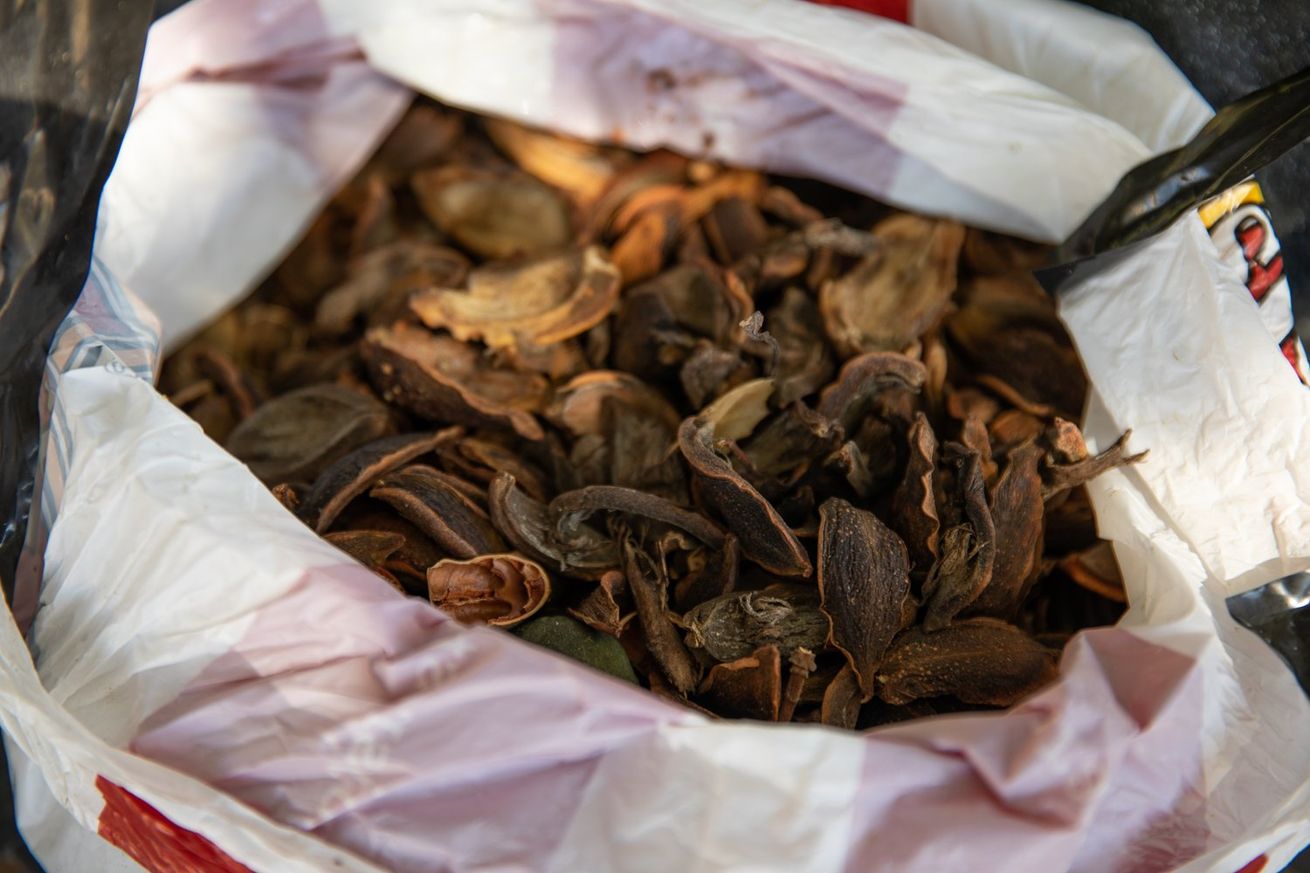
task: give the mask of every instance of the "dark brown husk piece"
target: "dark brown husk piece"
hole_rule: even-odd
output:
[[[853,729],[1019,701],[1056,677],[1057,647],[1079,628],[1112,622],[1125,610],[1126,590],[1109,545],[1097,539],[1085,482],[1108,469],[1142,460],[1121,440],[1093,455],[1074,421],[1086,402],[1086,377],[1052,303],[1028,273],[1044,256],[1041,246],[886,207],[828,186],[721,167],[661,151],[639,155],[418,101],[378,153],[312,225],[301,244],[257,291],[165,361],[160,389],[251,468],[289,511],[400,592],[425,598],[458,620],[501,627],[561,623],[601,643],[608,668],[698,712],[731,718],[813,722]]]

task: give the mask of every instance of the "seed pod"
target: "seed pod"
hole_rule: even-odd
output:
[[[820,713],[820,722],[826,725],[852,730],[856,727],[863,695],[856,672],[849,662],[843,666],[824,691]]]
[[[378,478],[397,469],[448,441],[459,438],[463,432],[461,428],[450,428],[436,433],[403,434],[370,442],[341,458],[321,473],[300,505],[299,514],[319,533],[326,531],[349,502],[368,490]]]
[[[550,503],[549,510],[561,542],[570,543],[579,524],[597,511],[606,511],[645,518],[671,525],[690,534],[711,547],[722,547],[725,535],[717,526],[702,515],[682,508],[661,497],[625,487],[602,485],[594,485],[561,494]]]
[[[789,659],[789,668],[787,682],[783,692],[777,720],[781,722],[791,722],[797,704],[801,701],[807,679],[815,671],[816,663],[813,653],[807,649],[799,648],[792,653]]]
[[[450,234],[465,248],[489,259],[541,255],[566,245],[572,234],[568,205],[558,193],[526,174],[516,173],[504,175],[463,166],[451,165],[417,173],[411,181],[411,186],[426,216],[444,232]]]
[[[625,575],[620,570],[605,572],[595,587],[576,608],[568,610],[569,615],[596,631],[619,637],[634,615]]]
[[[992,706],[1009,706],[1053,681],[1057,674],[1053,653],[1014,626],[995,619],[976,618],[958,622],[933,633],[916,627],[901,635],[890,648],[877,673],[878,696],[890,704],[904,704],[917,699],[949,695],[968,703]]]
[[[488,493],[490,515],[497,529],[518,549],[533,558],[566,574],[598,580],[605,572],[619,565],[620,559],[617,547],[613,540],[580,523],[574,528],[572,541],[566,545],[559,540],[546,506],[528,496],[516,486],[514,476],[502,472],[492,483]]]
[[[779,514],[765,498],[732,469],[731,465],[712,449],[713,426],[689,417],[678,430],[678,445],[695,475],[702,499],[717,512],[738,539],[744,554],[765,569],[783,576],[809,576],[813,570],[808,555]]]
[[[903,602],[909,593],[909,561],[904,543],[872,513],[855,508],[841,498],[829,498],[820,508],[818,579],[822,610],[832,624],[828,642],[843,652],[855,673],[864,700],[872,696],[874,670],[900,627]]]
[[[1043,505],[1041,481],[1037,467],[1041,452],[1035,445],[1027,444],[1011,452],[1009,462],[993,493],[990,510],[995,529],[995,558],[989,583],[968,609],[973,614],[995,616],[1009,620],[1015,617],[1036,576],[1042,552]]]
[[[745,657],[761,645],[775,645],[783,657],[789,657],[798,648],[816,650],[823,647],[829,632],[828,620],[819,608],[819,594],[814,587],[780,582],[757,591],[732,592],[705,602],[694,608],[682,618],[687,629],[686,640],[689,647],[702,650],[715,660],[725,662]]]
[[[933,565],[938,555],[939,523],[933,485],[937,440],[927,419],[922,413],[918,413],[908,435],[909,450],[904,477],[894,496],[892,507],[893,528],[905,542],[915,570],[925,574]]]
[[[539,565],[518,555],[508,554],[485,554],[470,560],[442,560],[427,571],[429,597],[433,605],[460,621],[509,627],[524,621],[542,608],[551,593],[550,578]]]
[[[917,393],[923,385],[927,374],[923,364],[899,353],[891,352],[871,352],[848,360],[839,373],[836,381],[821,391],[817,411],[822,415],[841,424],[848,433],[854,433],[868,414],[875,400],[882,392],[895,389]]]
[[[1148,453],[1144,451],[1134,455],[1125,455],[1125,447],[1132,431],[1127,429],[1120,438],[1106,450],[1095,456],[1072,463],[1051,465],[1046,468],[1045,473],[1046,487],[1043,496],[1048,499],[1052,496],[1066,490],[1084,484],[1107,470],[1126,465],[1137,463],[1145,459]]]
[[[940,562],[930,572],[923,589],[926,601],[925,626],[928,630],[937,630],[946,625],[958,614],[980,599],[992,582],[997,546],[997,531],[987,502],[979,455],[956,444],[948,443],[947,447],[957,466],[956,483],[966,526],[954,526],[948,530],[949,541],[943,540]]]
[[[673,625],[668,612],[668,590],[667,577],[662,567],[648,555],[625,533],[620,539],[623,570],[635,603],[639,622],[652,656],[659,665],[665,677],[681,695],[686,696],[696,687],[699,671]]]
[[[769,645],[760,647],[747,657],[714,666],[701,684],[698,693],[705,703],[725,716],[769,720],[778,720],[781,699],[781,660],[777,647]]]
[[[233,431],[225,446],[231,453],[248,464],[257,477],[267,483],[312,479],[336,460],[362,445],[385,435],[391,429],[391,416],[387,408],[369,395],[331,384],[322,384],[301,389],[278,397],[262,405]]]
[[[458,558],[471,559],[481,555],[504,552],[505,546],[485,513],[432,468],[422,465],[412,465],[382,477],[370,492],[370,496],[390,504],[403,516],[422,530],[449,554]]]
[[[405,544],[405,538],[401,534],[390,531],[368,530],[351,530],[326,534],[324,539],[367,567],[376,568],[382,566],[390,556]]]

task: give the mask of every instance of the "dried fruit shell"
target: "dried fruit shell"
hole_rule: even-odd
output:
[[[531,617],[545,604],[551,593],[550,579],[540,565],[515,554],[486,554],[467,560],[442,560],[428,570],[427,577],[430,599],[433,605],[460,621],[487,624],[500,627],[511,627]]]

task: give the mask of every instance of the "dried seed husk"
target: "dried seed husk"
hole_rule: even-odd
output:
[[[350,502],[370,488],[377,479],[445,443],[459,438],[463,433],[462,428],[449,428],[435,433],[413,433],[386,437],[366,444],[345,455],[325,469],[317,478],[301,504],[299,515],[320,534],[326,531]]]
[[[971,417],[976,417],[985,424],[989,424],[1001,410],[1001,405],[994,397],[975,388],[967,387],[958,389],[949,389],[946,396],[945,408],[948,415],[957,420],[964,421]]]
[[[659,496],[630,488],[608,485],[593,485],[560,494],[549,505],[550,516],[555,520],[557,534],[562,542],[570,543],[579,524],[599,510],[649,519],[673,526],[690,534],[711,547],[721,548],[725,539],[723,531],[703,515],[683,508]]]
[[[411,186],[425,215],[440,229],[451,236],[463,247],[487,259],[539,256],[566,246],[573,237],[569,206],[560,194],[525,173],[500,173],[464,166],[450,165],[416,173],[411,180]]]
[[[1046,431],[1046,441],[1057,464],[1071,464],[1086,460],[1090,454],[1079,427],[1073,422],[1057,417]]]
[[[1042,552],[1043,501],[1041,480],[1037,467],[1042,453],[1035,445],[1027,444],[1011,451],[1007,465],[993,492],[990,511],[995,528],[996,545],[994,565],[990,581],[970,609],[972,613],[1010,619],[1015,617],[1036,576]]]
[[[993,393],[1018,411],[1039,419],[1045,419],[1054,417],[1058,411],[1048,404],[1031,401],[1018,390],[999,377],[985,373],[975,375],[977,384]]]
[[[1048,255],[1048,246],[990,231],[969,228],[966,233],[962,254],[963,264],[974,273],[985,275],[1007,275],[1032,271],[1043,265]]]
[[[854,433],[862,420],[866,417],[880,394],[887,391],[898,390],[916,393],[922,388],[927,374],[923,364],[897,352],[871,352],[851,359],[843,365],[835,382],[822,390],[817,409],[820,414],[840,423],[848,433]]]
[[[1015,447],[1037,439],[1043,433],[1043,422],[1038,418],[1016,409],[1007,409],[996,416],[989,426],[990,443],[996,455],[1004,455]]]
[[[920,574],[925,573],[932,567],[938,557],[939,522],[933,484],[937,449],[937,440],[927,417],[922,413],[917,413],[908,435],[909,452],[904,475],[893,499],[891,520],[893,528],[905,543],[915,571]]]
[[[726,343],[740,320],[734,313],[727,290],[719,279],[701,265],[683,263],[625,291],[617,315],[614,328],[614,362],[617,368],[645,378],[659,377],[675,366],[680,366],[699,337],[708,339],[715,343]]]
[[[417,103],[410,107],[369,163],[394,183],[404,180],[415,170],[429,164],[448,154],[463,133],[465,116],[461,113],[429,104]]]
[[[947,444],[956,466],[956,484],[958,499],[967,528],[962,532],[961,526],[952,526],[943,537],[940,562],[933,567],[924,583],[925,609],[924,625],[929,630],[936,630],[947,625],[960,613],[980,600],[992,583],[998,547],[998,532],[988,504],[979,454],[956,444]]]
[[[1044,495],[1048,499],[1052,496],[1084,484],[1107,470],[1126,465],[1138,463],[1147,457],[1148,450],[1132,455],[1126,455],[1126,445],[1132,433],[1131,429],[1125,431],[1118,440],[1103,452],[1074,463],[1047,465],[1043,477],[1046,483]]]
[[[319,384],[284,394],[265,403],[236,427],[226,442],[226,449],[249,466],[264,483],[313,479],[335,461],[360,446],[386,435],[392,428],[391,412],[370,395],[331,384]]]
[[[620,538],[620,550],[623,568],[630,592],[636,605],[637,616],[651,654],[665,677],[684,698],[696,687],[699,676],[699,670],[671,621],[668,609],[668,586],[663,567],[634,542],[625,532]]]
[[[228,401],[239,423],[253,414],[260,404],[258,395],[248,378],[228,355],[213,346],[203,346],[194,350],[192,358],[196,370],[215,385],[219,394]]]
[[[781,660],[777,646],[762,646],[746,657],[712,667],[698,690],[698,695],[715,711],[727,717],[778,720],[782,692],[781,673]]]
[[[810,576],[812,568],[808,555],[775,508],[736,472],[713,448],[713,425],[689,417],[678,430],[678,445],[693,471],[701,499],[720,516],[738,540],[744,555],[765,569],[783,576]]]
[[[955,289],[958,255],[964,239],[964,228],[956,223],[903,214],[884,220],[873,231],[880,245],[847,274],[820,286],[819,307],[828,335],[840,355],[848,358],[870,351],[900,351],[942,319]]]
[[[566,545],[558,539],[547,506],[531,498],[518,488],[512,475],[501,472],[491,484],[488,495],[490,515],[498,531],[518,549],[537,561],[566,574],[588,579],[600,579],[605,572],[619,565],[620,557],[614,541],[585,525],[578,525],[572,541]]]
[[[735,350],[722,349],[703,339],[694,340],[691,353],[684,362],[679,372],[679,379],[688,400],[693,408],[699,408],[729,390],[740,385],[754,373],[753,367]]]
[[[608,399],[604,404],[609,440],[609,481],[617,485],[645,490],[679,503],[688,503],[686,478],[676,450],[676,428],[670,428],[663,417],[659,418]]]
[[[408,290],[416,290],[434,285],[449,287],[463,282],[470,268],[467,258],[457,251],[420,240],[402,239],[383,247],[368,251],[350,264],[348,276],[344,282],[329,291],[319,300],[314,322],[317,329],[331,335],[338,335],[350,330],[356,319],[365,315],[371,316],[393,296],[407,295]]]
[[[405,536],[392,531],[378,530],[349,530],[325,534],[324,539],[367,567],[374,569],[381,567],[390,556],[405,545]]]
[[[877,487],[866,458],[857,444],[853,441],[848,441],[824,460],[825,469],[842,477],[856,495],[866,499],[872,497]]]
[[[412,594],[427,598],[426,572],[428,568],[446,556],[426,534],[398,514],[387,504],[364,497],[352,504],[339,518],[335,526],[338,531],[364,530],[393,532],[403,537],[405,542],[384,563],[384,567],[403,579]]]
[[[914,627],[897,638],[877,671],[878,696],[890,704],[905,704],[917,699],[949,695],[967,703],[992,706],[1010,706],[1053,681],[1057,674],[1054,653],[1013,625],[990,618],[975,618],[954,623],[934,633]]]
[[[631,663],[621,644],[611,636],[594,632],[579,623],[564,616],[552,615],[536,617],[514,629],[514,633],[526,641],[557,652],[579,662],[633,684],[637,684],[638,680]]]
[[[444,328],[460,340],[481,340],[490,347],[543,346],[581,335],[609,315],[619,298],[620,275],[598,247],[544,257],[527,263],[493,264],[475,269],[469,275],[468,290],[434,289],[415,294],[409,306],[430,329]]]
[[[806,204],[792,191],[782,186],[772,185],[767,188],[760,199],[760,208],[768,214],[795,227],[802,227],[809,224],[824,221],[824,216],[820,211]]]
[[[614,244],[611,253],[611,258],[625,286],[648,279],[660,272],[676,241],[679,228],[678,209],[671,204],[665,207],[655,207],[645,210]]]
[[[698,416],[702,421],[712,425],[715,439],[737,441],[749,436],[770,411],[768,402],[774,391],[775,385],[773,379],[764,378],[749,381],[735,387],[723,394],[715,401],[701,410]]]
[[[856,727],[864,694],[860,686],[858,676],[851,664],[847,663],[839,671],[824,691],[820,713],[821,724],[850,730]]]
[[[486,513],[436,470],[424,465],[412,465],[382,476],[369,492],[371,497],[385,502],[431,537],[438,546],[454,558],[471,559],[484,554],[505,552],[505,546]]]
[[[487,485],[501,472],[507,472],[514,476],[518,485],[529,495],[539,500],[545,500],[548,491],[545,473],[511,449],[489,438],[470,436],[457,440],[449,441],[441,447],[438,453],[443,466],[451,466],[473,481]],[[480,499],[486,499],[484,490]]]
[[[613,177],[619,163],[629,156],[625,153],[548,131],[527,127],[501,118],[488,118],[483,120],[483,128],[493,143],[522,169],[548,185],[566,192],[580,205],[589,204],[601,195]]]
[[[964,421],[961,430],[961,443],[971,450],[979,454],[981,468],[984,479],[988,482],[993,482],[998,471],[998,467],[993,458],[991,440],[986,426],[980,417],[976,415],[969,415]]]
[[[628,373],[609,370],[594,370],[577,376],[556,390],[554,402],[545,412],[545,417],[553,424],[567,431],[575,438],[589,434],[604,434],[608,429],[605,422],[604,407],[606,402],[616,402],[631,409],[631,414],[647,414],[662,422],[673,433],[681,422],[680,416],[661,394],[646,383]]]
[[[700,550],[699,554],[703,556],[703,562],[698,566],[694,566],[689,573],[677,582],[673,594],[674,604],[680,612],[685,612],[711,599],[735,590],[739,571],[740,552],[736,538],[727,533],[720,548]]]
[[[1059,567],[1077,584],[1087,590],[1118,603],[1126,603],[1127,599],[1122,577],[1111,544],[1103,541],[1084,551],[1067,556],[1059,562]]]
[[[825,501],[820,507],[817,583],[821,598],[821,609],[832,624],[828,642],[844,653],[856,674],[864,700],[872,696],[874,670],[900,627],[903,601],[909,594],[909,560],[905,545],[898,536],[872,513],[855,507],[835,496]]]
[[[549,400],[549,382],[518,373],[491,371],[476,350],[449,337],[437,336],[420,327],[398,322],[390,328],[375,328],[367,332],[360,351],[370,377],[384,399],[431,421],[509,428],[528,440],[539,440],[545,434],[529,410],[544,409]]]
[[[567,609],[568,614],[592,629],[618,638],[635,615],[624,572],[617,570],[611,570],[602,575],[594,589],[586,595],[576,608]]]
[[[702,220],[702,227],[713,252],[721,264],[730,265],[761,247],[768,241],[770,234],[769,228],[758,208],[752,203],[740,197],[732,196],[716,201]]]
[[[818,461],[839,450],[843,431],[829,420],[798,401],[774,416],[741,447],[757,476],[780,484],[789,490]]]
[[[732,592],[702,603],[683,616],[687,645],[694,650],[701,650],[716,661],[726,662],[747,656],[761,645],[776,645],[782,656],[788,658],[799,648],[818,650],[824,646],[830,630],[828,619],[820,609],[819,594],[815,587],[789,583],[776,583],[760,590]]]
[[[531,617],[545,604],[551,593],[550,579],[541,566],[516,554],[486,554],[467,560],[443,559],[427,571],[430,602],[459,621],[503,627],[511,627]]]
[[[639,157],[631,164],[615,173],[600,196],[591,207],[583,238],[589,240],[597,240],[613,227],[616,214],[633,197],[647,190],[668,185],[676,185],[685,180],[687,161],[685,157],[663,150],[658,150]]]
[[[796,706],[801,702],[807,678],[813,673],[817,666],[813,652],[804,648],[799,648],[790,654],[787,682],[783,690],[777,718],[779,722],[790,722],[795,712]]]

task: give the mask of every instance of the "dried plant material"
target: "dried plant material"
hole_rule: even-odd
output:
[[[849,358],[870,351],[900,351],[941,319],[956,287],[957,260],[964,238],[964,228],[956,223],[903,214],[884,220],[873,232],[881,245],[845,276],[823,283],[819,293],[819,306],[828,335],[841,356]]]
[[[624,573],[618,569],[605,573],[598,581],[596,586],[581,602],[577,607],[568,609],[569,615],[596,631],[618,638],[636,613],[632,611],[631,599]]]
[[[391,428],[391,414],[387,407],[368,395],[329,383],[300,389],[268,401],[237,426],[228,439],[225,447],[252,470],[264,483],[311,480],[332,463],[360,446],[387,434]]]
[[[711,717],[750,717],[858,728],[1011,701],[1053,662],[1025,632],[1057,646],[1083,626],[1112,623],[1125,609],[1112,551],[1097,541],[1085,480],[1125,459],[1121,446],[1091,458],[1074,421],[1087,395],[1086,377],[1052,300],[1025,270],[1038,248],[936,219],[906,214],[834,187],[655,152],[640,155],[417,100],[385,145],[331,202],[272,277],[165,361],[159,385],[216,440],[280,460],[268,479],[277,500],[392,585],[468,620],[518,625],[514,631]],[[348,397],[374,431],[299,413],[296,392]],[[967,616],[1003,615],[1015,628]]]
[[[405,536],[392,531],[376,530],[350,530],[326,534],[324,539],[367,567],[375,569],[384,565],[388,558],[405,544]]]
[[[470,559],[490,553],[505,552],[505,546],[486,513],[437,471],[424,465],[412,465],[383,476],[369,492],[371,497],[387,503],[426,534],[447,553],[457,558]]]
[[[989,231],[970,228],[966,233],[962,255],[963,264],[972,272],[984,275],[1007,276],[1017,273],[1025,273],[1039,268],[1047,261],[1049,248],[1043,245]]]
[[[769,238],[769,229],[757,206],[741,197],[733,196],[717,200],[701,222],[707,239],[718,260],[725,265],[730,265],[759,249]]]
[[[522,169],[551,186],[566,192],[579,204],[590,203],[600,196],[615,173],[618,153],[594,144],[546,131],[527,127],[505,119],[489,118],[484,121],[484,128],[492,142]]]
[[[575,621],[563,616],[543,616],[530,620],[513,631],[524,640],[544,648],[550,649],[574,660],[633,684],[637,684],[638,680],[630,662],[619,641],[610,636],[594,632]]]
[[[783,657],[789,658],[799,647],[815,651],[824,647],[830,628],[828,620],[820,608],[819,594],[814,587],[790,583],[778,583],[757,591],[742,591],[726,594],[701,604],[683,616],[687,645],[694,650],[700,650],[716,661],[727,662],[747,656],[758,647],[766,645],[776,646]]]
[[[559,540],[547,506],[531,498],[518,488],[512,475],[502,472],[491,484],[488,494],[490,516],[497,530],[517,548],[534,559],[566,574],[591,579],[600,579],[606,571],[618,566],[620,558],[614,541],[584,524],[574,525],[571,540],[567,545]]]
[[[400,239],[386,246],[368,251],[352,262],[346,280],[319,299],[314,322],[317,329],[333,335],[346,333],[360,316],[370,316],[394,297],[405,299],[409,293],[434,285],[449,287],[463,282],[469,270],[469,260],[456,250],[419,240]],[[388,307],[398,312],[400,306]]]
[[[371,442],[347,454],[325,469],[317,478],[301,504],[299,514],[319,533],[326,532],[349,502],[367,491],[378,478],[407,464],[416,458],[463,434],[460,428],[452,428],[434,433],[416,433],[393,436]]]
[[[1121,575],[1112,548],[1108,542],[1099,542],[1083,552],[1070,555],[1060,561],[1059,566],[1075,583],[1092,592],[1113,601],[1121,603],[1126,602],[1126,596]]]
[[[1072,422],[1056,417],[1046,433],[1046,440],[1050,448],[1051,454],[1057,464],[1065,465],[1077,463],[1086,460],[1090,454],[1079,427]]]
[[[939,563],[933,567],[923,586],[925,601],[924,627],[931,632],[944,627],[985,593],[992,581],[998,547],[998,534],[987,499],[979,454],[950,443],[951,453],[956,469],[957,500],[964,523],[948,529],[943,535]]]
[[[783,690],[777,720],[784,723],[792,720],[796,707],[802,700],[807,679],[814,671],[817,665],[812,651],[804,648],[798,648],[789,656],[787,681]]]
[[[1042,453],[1035,445],[1024,445],[1010,453],[1008,464],[993,492],[989,510],[995,527],[995,559],[989,583],[971,607],[973,613],[1013,619],[1036,576],[1042,552],[1043,501],[1041,480],[1037,467]]]
[[[486,266],[471,271],[467,291],[436,289],[414,295],[409,305],[429,328],[444,328],[460,340],[478,339],[492,347],[551,344],[582,334],[607,316],[618,300],[620,281],[618,270],[607,260],[599,248],[590,247],[581,251],[549,256],[523,264]]]
[[[1084,484],[1104,472],[1117,467],[1137,463],[1146,458],[1148,450],[1132,455],[1125,454],[1125,446],[1132,433],[1131,429],[1126,431],[1108,449],[1096,455],[1074,463],[1050,465],[1045,468],[1043,477],[1046,483],[1044,494],[1048,498],[1063,491]]]
[[[736,472],[728,461],[714,450],[713,426],[690,417],[678,430],[678,445],[694,473],[701,499],[714,510],[738,539],[743,554],[765,569],[783,576],[809,576],[813,570],[808,555],[775,508]]]
[[[459,621],[509,627],[524,621],[541,609],[551,594],[550,579],[540,565],[515,554],[485,554],[468,560],[442,560],[428,570],[427,578],[431,603]]]
[[[542,439],[542,428],[528,410],[542,410],[548,402],[549,384],[522,374],[495,371],[487,367],[476,350],[449,337],[435,335],[416,326],[400,323],[388,328],[376,328],[366,333],[361,352],[370,376],[384,399],[431,421],[509,428],[528,440]]]
[[[492,259],[539,256],[566,246],[572,237],[569,206],[557,192],[526,174],[502,174],[469,167],[447,166],[419,172],[412,178],[411,186],[426,216],[443,232],[451,236],[463,247],[482,257]]]
[[[636,607],[637,617],[651,653],[666,678],[684,698],[696,687],[700,672],[670,619],[668,608],[668,590],[667,578],[661,566],[627,536],[620,539],[623,570]]]
[[[297,513],[302,500],[302,490],[292,483],[281,483],[271,488],[271,493],[282,506],[293,513]]]
[[[996,619],[976,618],[953,624],[934,633],[914,628],[898,637],[879,668],[877,676],[878,696],[890,704],[905,704],[915,700],[949,695],[966,703],[990,706],[1010,706],[1055,680],[1057,672],[1053,653],[1016,627]]]
[[[909,593],[909,561],[905,545],[896,534],[869,512],[854,507],[841,498],[829,498],[820,508],[817,582],[821,598],[821,608],[831,623],[829,642],[843,653],[854,670],[864,698],[873,696],[873,671],[900,627],[903,601]]]
[[[826,688],[823,694],[820,715],[821,724],[851,730],[857,726],[860,709],[864,694],[860,686],[857,674],[851,664],[846,663]]]
[[[681,507],[662,497],[626,487],[605,485],[594,485],[561,494],[550,503],[549,510],[561,542],[570,543],[580,524],[594,513],[604,511],[643,518],[673,526],[690,534],[711,547],[720,548],[724,541],[723,531],[706,517]]]
[[[781,659],[776,646],[762,646],[747,657],[713,666],[697,691],[702,700],[715,711],[729,717],[751,718],[771,721],[778,719],[782,693],[781,680]]]
[[[673,603],[680,612],[684,612],[709,600],[732,591],[736,588],[740,564],[740,551],[736,538],[728,533],[719,548],[700,550],[688,559],[693,565],[687,574],[676,583],[673,594]]]
[[[858,424],[869,412],[875,399],[885,391],[898,390],[918,393],[926,378],[926,370],[921,363],[897,352],[871,352],[851,359],[843,365],[836,380],[821,392],[818,408],[819,413],[840,423],[849,432],[853,432]]]
[[[712,403],[700,411],[700,420],[712,426],[715,439],[739,441],[750,435],[770,411],[768,402],[774,391],[773,379],[757,379],[737,386],[725,393]]]
[[[603,434],[606,430],[604,408],[606,403],[617,403],[650,416],[664,423],[670,431],[675,431],[682,419],[668,401],[646,383],[631,375],[620,371],[594,370],[575,377],[556,391],[554,401],[545,413],[545,417],[558,427],[564,428],[574,437]]]
[[[904,542],[914,569],[918,573],[925,573],[934,565],[938,554],[939,522],[933,484],[938,441],[927,418],[919,412],[908,434],[909,449],[904,476],[893,497],[892,510],[892,526]]]
[[[990,444],[996,454],[1005,454],[1012,448],[1032,441],[1041,436],[1044,428],[1042,420],[1028,413],[1015,409],[1009,409],[996,415],[989,426]]]
[[[614,244],[611,254],[612,261],[619,273],[624,285],[640,282],[659,273],[676,240],[679,227],[677,209],[671,205],[664,208],[652,208],[645,210]]]

